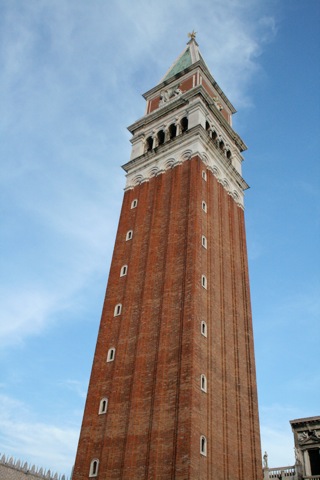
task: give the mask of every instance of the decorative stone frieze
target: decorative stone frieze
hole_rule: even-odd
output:
[[[196,156],[199,156],[208,170],[215,176],[218,181],[232,197],[238,206],[244,208],[244,196],[243,191],[249,187],[241,176],[224,155],[218,151],[201,126],[198,126],[179,137],[176,137],[170,142],[159,147],[156,152],[149,152],[123,166],[127,173],[125,190],[129,190],[140,184],[150,180],[152,177],[163,174],[167,171]]]
[[[179,88],[181,84],[177,84],[177,85],[166,89],[161,91],[160,95],[160,99],[159,106],[161,106],[166,103],[174,99],[183,93],[181,89]]]

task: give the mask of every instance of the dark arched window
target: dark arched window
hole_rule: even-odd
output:
[[[175,124],[171,124],[169,127],[169,134],[171,140],[173,138],[176,137],[177,128]]]
[[[206,127],[205,127],[207,131],[209,130],[210,126],[209,122],[207,120],[206,122]]]
[[[203,435],[201,435],[200,440],[200,453],[205,456],[207,455],[207,440],[205,436]]]
[[[228,159],[231,159],[231,151],[229,150],[227,150],[226,155]]]
[[[202,321],[201,324],[201,334],[205,337],[207,337],[207,325],[205,321]]]
[[[165,134],[163,130],[160,130],[157,135],[158,139],[158,145],[160,145],[164,144],[165,140]]]
[[[205,375],[203,374],[201,374],[201,380],[200,382],[201,390],[206,393],[207,391],[207,380]]]
[[[115,357],[115,355],[116,349],[113,347],[108,350],[107,358],[107,362],[111,362],[114,361]]]
[[[131,240],[133,236],[133,231],[131,230],[129,230],[126,235],[126,241]]]
[[[99,414],[105,414],[107,411],[108,404],[108,400],[107,398],[103,398],[100,402],[99,409]]]
[[[146,147],[147,151],[148,151],[152,150],[153,146],[153,139],[151,136],[147,138],[146,141]]]
[[[128,271],[128,267],[127,265],[123,265],[121,268],[120,273],[121,278],[122,276],[126,276]]]
[[[117,316],[121,314],[122,308],[122,303],[121,305],[120,303],[116,305],[114,309],[114,316]]]
[[[219,143],[219,148],[223,151],[224,150],[224,146],[225,146],[224,142],[221,140]]]
[[[214,130],[212,133],[212,139],[215,141],[217,138],[217,134]]]
[[[98,459],[94,459],[93,461],[92,459],[90,466],[89,477],[96,477],[98,474],[99,461]]]
[[[187,117],[183,117],[185,118],[182,118],[181,123],[181,127],[182,133],[186,132],[188,129],[188,121]]]

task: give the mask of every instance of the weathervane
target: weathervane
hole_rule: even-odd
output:
[[[194,30],[190,33],[188,33],[188,37],[192,40],[195,40],[197,32],[194,31]]]

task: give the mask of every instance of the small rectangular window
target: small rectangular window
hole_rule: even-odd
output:
[[[201,334],[205,337],[207,337],[207,325],[205,321],[202,321],[201,324]]]
[[[95,459],[91,461],[89,473],[89,477],[96,477],[98,475],[99,461],[100,460]]]
[[[203,170],[202,173],[202,177],[204,181],[207,181],[207,175],[206,171]]]
[[[113,347],[108,350],[107,358],[107,362],[111,362],[114,361],[115,355],[115,348]]]
[[[121,268],[120,274],[121,278],[122,276],[126,276],[127,275],[128,267],[127,265],[123,265]]]
[[[200,438],[200,454],[204,456],[207,456],[207,440],[205,436],[203,435],[201,435]]]
[[[131,202],[131,209],[132,209],[137,207],[138,201],[139,200],[135,199]]]
[[[207,248],[207,239],[203,234],[202,236],[202,245],[206,250]]]
[[[99,409],[99,414],[105,414],[107,411],[108,404],[108,400],[107,398],[103,398],[100,402]]]
[[[117,304],[114,309],[114,316],[119,316],[121,314],[122,308],[122,304]]]
[[[126,241],[131,240],[133,236],[133,231],[131,230],[129,230],[126,235]]]
[[[201,284],[203,288],[207,289],[207,279],[205,275],[202,275],[201,280]]]
[[[201,374],[200,384],[201,390],[205,393],[207,393],[207,380],[205,375],[203,374]]]
[[[207,212],[207,205],[205,201],[202,201],[202,210],[205,212]]]

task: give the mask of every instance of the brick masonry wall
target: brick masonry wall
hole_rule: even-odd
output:
[[[261,477],[261,460],[248,275],[243,212],[208,170],[206,182],[201,175],[206,166],[196,157],[125,193],[110,272],[73,476],[73,480],[88,478],[91,460],[99,459],[99,479],[174,479],[255,480]],[[208,439],[207,456],[200,455],[200,437],[203,433]],[[100,400],[108,397],[107,414],[98,415]],[[203,372],[208,379],[208,393],[200,390],[200,376]],[[115,361],[107,363],[106,359],[110,347],[116,347]],[[201,335],[200,326],[202,319],[208,323],[208,337]],[[121,315],[114,317],[114,306],[122,303]],[[201,275],[206,275],[208,282],[207,290],[201,286]],[[128,275],[119,277],[122,265],[128,265]],[[208,246],[206,250],[201,244],[201,235],[207,236]],[[127,230],[133,230],[133,240],[126,241]],[[208,204],[207,214],[200,208],[203,200]],[[131,209],[132,199],[138,199],[138,207]]]

